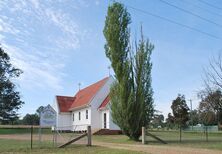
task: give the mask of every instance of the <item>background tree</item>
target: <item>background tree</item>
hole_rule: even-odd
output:
[[[14,67],[12,65],[10,62],[10,58],[6,52],[5,53],[1,46],[0,49],[0,110],[0,123],[4,124],[8,124],[9,123],[13,124],[14,121],[18,119],[18,117],[17,110],[21,108],[21,107],[24,102],[22,101],[21,101],[19,92],[16,91],[16,86],[13,82],[13,79],[19,77],[22,72],[21,70]]]
[[[106,39],[105,49],[106,55],[110,60],[112,66],[115,73],[116,81],[111,88],[110,96],[111,100],[112,116],[115,123],[121,128],[124,133],[132,139],[137,140],[139,139],[141,131],[141,126],[147,126],[153,114],[153,102],[152,95],[153,93],[151,85],[151,71],[152,65],[150,61],[150,56],[154,46],[147,41],[145,41],[142,34],[139,43],[136,43],[135,48],[136,52],[132,52],[132,48],[130,48],[130,31],[129,26],[131,19],[129,14],[122,4],[115,2],[110,6],[109,6],[106,18],[104,30],[104,35]]]
[[[189,117],[190,121],[189,119],[189,125],[196,125],[200,123],[199,116],[199,111],[196,109],[195,109],[189,112]],[[192,122],[191,120],[192,118]]]
[[[219,56],[217,56],[212,58],[209,63],[209,67],[205,68],[205,80],[204,80],[206,87],[213,87],[217,89],[222,90],[222,54],[221,53],[217,55]]]
[[[35,114],[26,114],[23,118],[22,123],[25,125],[39,125],[39,116],[36,112]]]
[[[199,115],[200,119],[199,117],[201,123],[204,124],[205,127],[206,141],[208,141],[208,127],[209,125],[213,125],[217,124],[216,114],[215,113],[210,103],[203,101],[201,101],[199,105]]]
[[[217,119],[218,123],[218,128],[222,123],[222,103],[221,99],[222,83],[222,53],[220,52],[219,54],[211,59],[209,63],[209,67],[205,68],[205,80],[204,78],[205,87],[204,94],[206,99],[206,96],[211,96],[209,97],[211,102],[214,102],[214,110],[216,110]],[[213,94],[215,98],[215,100],[211,100],[213,99]],[[220,100],[218,99],[219,97],[220,99]],[[218,101],[215,101],[216,100]]]
[[[171,128],[175,127],[175,120],[174,116],[171,115],[171,113],[168,113],[168,117],[166,119],[166,123],[167,129],[173,129]]]
[[[40,113],[43,111],[44,107],[45,106],[40,106],[36,111],[36,113],[32,114],[27,114],[24,116],[22,120],[22,124],[27,125],[39,125],[40,123]]]
[[[206,126],[210,125],[214,125],[218,123],[217,122],[216,114],[210,103],[203,101],[201,101],[199,105],[199,116],[200,122]]]
[[[164,125],[164,115],[160,114],[154,114],[153,118],[151,122],[151,124],[152,124],[154,128],[158,128],[161,127],[161,129]]]
[[[181,133],[182,127],[186,126],[186,123],[189,119],[189,112],[188,114],[189,109],[186,103],[185,96],[179,94],[177,98],[174,100],[173,101],[171,107],[175,120],[175,123],[178,124],[178,125],[180,129],[180,143],[181,141]]]
[[[39,116],[41,112],[42,112],[44,108],[44,106],[42,106],[38,107],[38,109],[36,111],[36,112]]]
[[[222,121],[222,103],[222,94],[220,90],[218,89],[214,90],[210,88],[207,88],[198,93],[199,98],[201,98],[201,101],[199,106],[200,110],[201,113],[207,116],[208,114],[205,113],[209,113],[209,117],[210,116],[217,121],[219,127]],[[211,116],[215,115],[215,118],[214,118]],[[212,121],[208,123],[214,123]]]

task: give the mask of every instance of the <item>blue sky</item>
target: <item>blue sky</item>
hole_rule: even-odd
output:
[[[108,67],[110,63],[106,57],[104,51],[104,46],[105,40],[103,34],[103,30],[107,7],[111,1],[93,0],[22,0],[9,1],[5,0],[0,0],[0,41],[5,50],[8,52],[12,59],[13,64],[22,69],[24,72],[16,83],[25,103],[19,112],[22,117],[27,113],[34,113],[37,108],[41,105],[53,104],[54,95],[74,95],[78,88],[78,82],[84,87],[105,77],[108,76]],[[155,46],[152,56],[153,68],[152,73],[155,105],[157,110],[162,111],[165,115],[171,111],[170,106],[173,99],[180,93],[185,95],[187,99],[193,99],[195,107],[197,104],[196,92],[202,88],[202,84],[203,68],[208,66],[209,59],[213,56],[217,55],[222,49],[222,40],[211,37],[162,20],[148,15],[130,8],[127,8],[132,18],[132,23],[130,26],[133,40],[139,33],[140,25],[143,25],[144,34]],[[133,1],[121,0],[127,6],[132,6],[159,15],[219,37],[222,36],[222,16],[222,10],[211,7],[197,0],[163,0],[190,11],[214,22],[219,25],[212,24],[186,13],[169,6],[158,0],[137,0]],[[203,0],[217,6],[222,6],[221,0]]]

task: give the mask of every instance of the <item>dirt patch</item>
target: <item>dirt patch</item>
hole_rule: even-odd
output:
[[[0,139],[10,139],[14,140],[29,141],[31,140],[31,135],[29,134],[14,134],[12,135],[0,135]],[[72,134],[64,136],[57,134],[57,141],[58,145],[63,144],[78,136],[80,135],[72,135]],[[53,142],[53,134],[42,134],[41,139],[41,141],[48,141]],[[87,142],[87,138],[85,138],[87,137],[83,138],[75,142],[75,144],[86,144]],[[38,134],[34,134],[33,137],[33,141],[39,141],[39,136]]]
[[[22,140],[29,140],[31,139],[31,135],[29,134],[14,134],[12,135],[0,135],[0,139],[7,139]],[[51,135],[42,135],[42,140],[45,141],[49,141],[53,139],[53,136]],[[39,135],[33,135],[33,140],[39,140]]]

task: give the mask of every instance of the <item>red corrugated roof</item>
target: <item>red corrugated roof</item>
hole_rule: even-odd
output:
[[[75,99],[74,97],[64,96],[56,96],[56,97],[58,104],[58,105],[60,112],[69,112],[69,110],[71,106]]]
[[[57,101],[59,106],[60,112],[68,112],[75,108],[82,107],[88,104],[105,83],[108,79],[110,77],[107,77],[103,79],[83,89],[78,92],[77,93],[74,97],[61,96],[57,96]]]
[[[99,105],[99,109],[101,109],[105,107],[107,107],[105,106],[109,103],[110,99],[109,94],[104,100],[100,106]]]
[[[108,79],[108,77],[107,77],[103,79],[83,89],[78,92],[75,96],[75,100],[70,109],[70,110],[73,109],[87,105],[95,95],[105,83]]]

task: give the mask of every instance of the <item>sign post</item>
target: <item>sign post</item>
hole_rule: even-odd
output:
[[[42,133],[41,128],[44,127],[54,127],[54,131],[55,131],[56,123],[56,115],[57,115],[55,110],[49,105],[45,106],[47,107],[44,107],[40,114],[40,124],[39,137],[40,143],[41,141],[41,137]],[[53,137],[53,143],[54,145],[54,141],[57,139],[54,140],[54,134]]]

